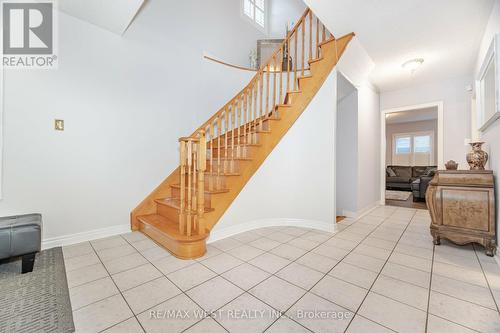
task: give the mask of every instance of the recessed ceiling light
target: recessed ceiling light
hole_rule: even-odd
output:
[[[403,69],[408,70],[413,74],[423,63],[424,61],[424,59],[420,58],[415,58],[417,59],[412,59],[402,64]]]

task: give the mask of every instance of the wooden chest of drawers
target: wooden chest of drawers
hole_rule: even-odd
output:
[[[438,171],[429,185],[426,195],[427,204],[431,214],[432,222],[430,229],[435,244],[439,246],[441,238],[449,240],[457,244],[478,243],[485,247],[487,255],[491,256],[495,254],[496,247],[495,204],[494,180],[492,171]]]

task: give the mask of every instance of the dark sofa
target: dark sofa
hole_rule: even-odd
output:
[[[437,167],[435,166],[387,166],[386,171],[386,189],[412,191],[413,193],[414,200],[424,199],[428,184],[433,177]],[[391,173],[389,169],[393,171]]]

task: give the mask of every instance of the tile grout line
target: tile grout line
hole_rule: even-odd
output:
[[[337,261],[337,262],[328,272],[324,273],[325,272],[319,272],[324,275],[312,286],[308,289],[299,287],[307,291],[306,293],[300,297],[293,303],[284,311],[286,317],[298,324],[304,327],[303,325],[292,318],[286,316],[286,312],[289,310],[298,302],[308,293],[313,289],[315,285],[325,278],[331,270],[335,267],[348,255],[358,246],[359,246],[364,239],[374,231],[378,228],[375,228],[364,238],[354,247],[345,255],[343,256],[341,260],[331,259]],[[356,221],[349,225],[345,228],[332,236],[328,239],[322,242],[315,247],[310,249],[310,250],[290,263],[290,264],[285,266],[276,272],[277,273],[279,272],[307,254],[312,253],[321,256],[321,255],[314,253],[313,250],[317,248],[333,238],[342,232],[348,229],[357,223],[360,220],[356,220]],[[274,325],[279,319],[279,317],[267,327],[264,332]],[[333,302],[315,294],[313,294],[333,304],[335,304],[343,308],[345,308]],[[357,241],[348,240],[344,239],[346,241],[355,242]],[[304,266],[310,268],[309,266],[303,265]],[[382,220],[380,223],[384,222]],[[311,269],[318,271],[312,268]],[[279,278],[278,276],[275,277]]]
[[[429,315],[430,305],[431,295],[432,287],[433,273],[434,265],[434,261],[436,245],[434,243],[433,248],[432,262],[431,266],[430,279],[428,289],[428,295],[427,306],[426,315],[425,328],[425,332],[429,331],[428,330]]]
[[[92,252],[85,254],[84,255],[92,254],[96,255],[99,260],[100,264],[104,267],[108,275],[107,277],[109,277],[112,279],[112,280],[114,284],[114,281],[111,275],[105,266],[97,252],[94,247],[89,240],[89,245],[91,246]],[[186,293],[174,283],[160,270],[149,260],[147,258],[143,258],[159,271],[163,274],[162,275],[175,285],[181,292],[182,293],[186,294],[186,296],[190,298],[191,299]],[[132,246],[135,250],[138,253],[143,257],[144,257],[140,251],[134,246],[133,246],[132,242],[123,237],[120,236],[122,235],[117,235],[117,237],[119,237]],[[290,235],[295,237],[288,241],[290,241],[303,235],[309,232],[309,231],[308,231],[297,236],[295,235]],[[109,298],[109,297],[103,299],[89,304],[83,307],[82,308],[98,302],[103,300]],[[259,238],[266,238],[275,241],[275,240],[268,238],[267,237],[263,235],[259,235]],[[124,271],[123,272],[131,270],[141,266],[141,265],[134,267]],[[213,272],[217,275],[216,276],[212,278],[214,278],[221,275],[222,274],[226,272],[219,274],[215,272]],[[226,251],[230,251],[231,249],[225,251],[218,249],[222,253],[226,253]],[[122,294],[121,291],[116,284],[115,284],[120,294]],[[123,322],[123,321],[118,323],[117,323],[112,326],[109,327],[111,327],[115,326]],[[160,304],[173,298],[173,297],[168,299],[163,301],[164,302],[158,303]],[[281,244],[275,247],[277,247],[286,243],[283,243],[276,241]],[[240,241],[242,247],[246,243],[241,242]],[[273,248],[266,251],[263,253],[268,252],[275,248]],[[205,281],[201,283],[197,285],[197,286],[202,284],[206,282],[207,281]],[[125,321],[128,320],[133,317],[131,317],[124,320]],[[156,280],[157,279],[153,279],[149,281],[148,282]],[[198,305],[200,305],[198,303],[194,302],[194,299],[193,301],[194,303]],[[239,266],[245,263],[243,260],[242,264],[238,265]],[[185,268],[187,267],[183,267],[179,269],[180,270]],[[173,273],[178,270],[176,270],[169,273]],[[188,290],[195,288],[196,286],[193,287]],[[107,278],[105,277],[104,277],[100,279],[102,279]],[[227,282],[229,282],[232,284],[234,284],[230,281]],[[148,311],[146,310],[142,312],[141,313]],[[232,254],[228,253],[226,254],[230,255]],[[207,267],[207,269],[211,270],[211,269]],[[225,278],[221,276],[221,278],[223,278],[226,280]],[[90,283],[92,281],[90,281],[86,283]],[[243,294],[247,292],[245,290]],[[238,267],[236,266],[231,269]],[[238,297],[242,295],[241,293]],[[310,231],[314,231],[315,230],[310,230]],[[153,306],[153,307],[158,305],[159,304]],[[135,313],[134,316],[135,317],[136,317]],[[239,258],[236,259],[240,260]],[[160,276],[158,279],[161,278]],[[81,284],[83,285],[87,284],[85,283],[86,284]],[[118,294],[113,295],[114,296]],[[177,296],[181,294],[176,295]],[[200,308],[202,308],[201,305]],[[247,245],[250,246],[252,245]],[[193,265],[195,264],[194,262]]]
[[[276,255],[270,252],[281,245],[287,244],[293,240],[297,238],[300,238],[304,235],[310,232],[315,232],[316,230],[308,228],[304,228],[308,230],[298,235],[294,235],[288,234],[289,236],[293,236],[293,238],[284,243],[280,242],[268,237],[264,234],[263,235],[259,234],[259,239],[264,238],[280,243],[281,244],[268,250],[262,250],[264,249],[257,248],[244,242],[239,241],[237,241],[241,243],[239,246],[225,250],[222,250],[214,246],[217,249],[223,253],[225,253],[234,257],[234,256],[229,253],[226,252],[228,252],[235,248],[245,245],[264,251],[264,252],[255,257],[257,257],[265,253],[271,253],[269,254]],[[218,276],[226,280],[232,284],[234,284],[221,275],[233,269],[246,263],[255,267],[259,269],[262,269],[248,262],[243,261],[242,264],[236,266],[230,269],[219,274],[208,267],[204,265],[200,262],[198,262],[216,274],[216,276],[212,277],[212,278],[202,282],[201,283],[186,290],[187,291],[188,291],[214,278]],[[315,241],[312,242],[318,243],[318,245],[312,248],[301,256],[297,258],[287,265],[285,266],[281,269],[274,273],[276,273],[283,269],[300,258],[301,257],[313,251],[313,250],[329,240],[335,236],[335,234],[334,235],[323,241],[319,243]],[[116,236],[119,237],[123,239],[134,248],[136,252],[143,256],[141,252],[132,244],[135,242],[132,242],[123,237],[122,238],[120,234]],[[83,255],[87,255],[93,253],[100,259],[99,254],[98,256],[97,252],[94,247],[90,244],[93,251]],[[146,261],[151,264],[157,269],[170,281],[166,275],[154,265],[151,261],[146,258],[145,259]],[[146,264],[142,265],[140,265],[126,270],[121,272],[118,273],[120,273],[132,270],[138,267],[148,265]],[[188,266],[180,268],[179,269],[168,273],[169,274],[173,273],[191,266],[191,265]],[[349,225],[344,229],[338,232],[337,234],[343,231],[352,225],[355,225],[355,223],[351,223],[353,224]],[[100,301],[97,301],[86,305],[87,306]],[[289,259],[281,257],[278,254],[277,256],[284,259],[289,260]],[[109,277],[111,277],[111,274],[106,270],[107,272]],[[258,283],[257,285],[268,279],[269,277],[268,278]],[[104,263],[100,260],[101,265],[105,266],[104,265]],[[148,281],[149,282],[156,280],[157,279],[153,279]],[[186,293],[180,287],[181,292]],[[326,275],[325,273],[317,271],[318,272],[322,274]],[[307,266],[305,267],[312,269],[316,271],[316,270]],[[277,230],[273,233],[279,232],[281,231]],[[235,257],[236,259],[241,260],[240,258]],[[276,278],[282,279],[280,277],[276,276]],[[302,289],[304,289],[302,287],[298,286],[296,286]],[[219,254],[212,256],[214,257],[218,255],[220,255]],[[338,261],[335,259],[331,259],[336,261]],[[248,292],[244,290],[244,293]],[[276,274],[271,274],[271,276]],[[173,284],[177,287],[175,283]],[[252,287],[253,289],[256,285]],[[255,297],[254,295],[250,294],[251,295]],[[285,281],[289,283],[291,282]],[[251,240],[249,243],[252,242]],[[91,281],[87,282],[90,283]],[[293,283],[290,284],[294,285]],[[263,300],[258,299],[261,301]],[[118,290],[120,290],[119,287]],[[305,239],[308,240],[310,239]],[[115,258],[118,259],[120,258]],[[251,260],[253,259],[248,259]],[[195,264],[194,262],[193,265]],[[270,272],[265,272],[268,273]],[[132,289],[134,288],[129,288]]]
[[[138,320],[135,315],[135,314],[124,296],[120,289],[115,282],[106,266],[105,267],[104,263],[101,258],[97,253],[96,249],[94,247],[90,241],[90,246],[91,246],[98,258],[100,262],[103,266],[106,271],[107,272],[110,279],[115,286],[119,293],[119,294],[126,304],[133,316],[126,319],[122,321],[111,326],[107,327],[102,330],[99,331],[102,332],[125,321],[130,319],[130,318],[134,317],[139,324],[141,328],[144,332],[146,332],[142,325]],[[122,239],[124,238],[120,236],[121,240]]]
[[[314,285],[307,289],[305,294],[295,301],[287,310],[288,311],[304,297],[308,293],[322,280],[341,262],[350,254],[367,238],[388,218],[381,217],[377,217],[383,219],[377,224],[375,224],[375,228],[372,230],[359,241],[355,241],[347,239],[339,238],[346,241],[357,243],[352,249],[339,260],[334,260],[338,262],[326,273],[321,272],[323,275],[323,277],[317,281]],[[360,222],[361,218],[355,221],[351,224],[336,234],[331,237],[327,240],[320,244],[316,247],[311,249],[308,253],[312,251],[321,245],[322,245],[350,227],[355,225]],[[323,297],[312,293],[314,295],[325,300],[330,303],[334,304],[351,312],[343,306],[342,306]],[[295,322],[302,326],[301,324],[296,321],[292,318],[288,317]],[[266,330],[270,328],[274,323],[272,323]],[[354,317],[353,317],[350,322],[351,322]]]
[[[283,259],[289,260],[291,262],[290,263],[283,267],[279,269],[279,270],[272,274],[267,278],[251,288],[253,288],[270,278],[271,276],[275,276],[277,278],[282,280],[280,277],[275,275],[277,273],[290,265],[295,262],[302,257],[310,253],[315,249],[322,245],[347,229],[352,226],[359,226],[358,222],[360,221],[356,219],[356,221],[352,223],[345,228],[339,231],[332,236],[325,240],[320,242],[314,247],[309,250],[299,257],[293,260],[290,260],[286,258],[284,258],[278,255],[277,256]],[[258,268],[261,269],[260,267],[255,266],[247,261],[242,260],[239,258],[235,257],[237,259],[242,261],[242,263],[241,264],[231,268],[219,274],[215,272],[208,267],[202,264],[204,263],[200,262],[193,262],[192,266],[196,263],[199,263],[211,271],[212,271],[217,275],[206,281],[204,281],[197,285],[185,291],[180,288],[178,289],[189,298],[196,304],[199,305],[186,294],[186,291],[188,291],[210,280],[219,276],[230,283],[234,284],[221,275],[245,263],[246,263],[253,266]],[[279,245],[268,250],[265,250],[258,248],[257,249],[264,251],[264,252],[255,257],[257,257],[266,253],[272,254],[273,255],[277,255],[273,253],[271,251],[278,247],[282,245],[287,244],[295,239],[299,238],[309,232],[313,232],[316,230],[312,230],[308,228],[306,229],[310,230],[299,235],[288,235],[293,236],[293,238],[284,243],[271,238],[267,237],[269,235],[262,235],[258,234],[260,239],[261,238],[265,238],[269,240],[271,240],[275,242],[280,243]],[[388,217],[384,218],[380,223],[376,224],[376,227],[362,239],[360,240],[354,248],[341,259],[337,262],[335,266],[326,273],[320,272],[324,276],[319,280],[321,280],[339,263],[348,255],[356,249],[363,241],[364,240],[381,226],[388,218]],[[230,252],[229,254],[228,252],[234,249],[245,245],[256,248],[256,247],[248,244],[251,242],[245,242],[237,241],[242,244],[240,244],[236,247],[225,250],[221,250],[215,246],[214,247],[221,252],[220,254],[224,253],[225,253],[234,257]],[[235,299],[239,297],[244,294],[247,293],[253,297],[254,297],[265,304],[268,304],[249,292],[250,289],[247,290],[243,290],[243,293],[238,295]],[[162,275],[175,285],[177,288],[178,286],[174,283],[167,277],[165,273],[164,273],[155,266],[149,259],[145,258],[146,261],[152,265],[162,273]],[[140,251],[133,246],[132,242],[123,237],[122,237],[126,242],[134,247],[135,251],[137,251],[140,255],[144,257]],[[188,265],[188,266],[179,269],[168,273],[170,274],[188,267],[192,265]],[[305,290],[305,289],[290,282],[285,280],[284,281],[302,289]],[[158,303],[160,304],[173,298],[173,297]],[[222,307],[233,301],[234,299],[232,299],[227,303],[222,306],[220,307]],[[131,270],[141,266],[142,265],[140,265],[129,269],[130,270]],[[199,323],[201,320],[190,326],[191,327]],[[351,242],[355,242],[357,241],[350,240],[346,240]],[[306,266],[308,268],[312,269],[316,271],[316,270],[310,267]],[[331,258],[330,259],[337,261],[337,259]],[[121,289],[117,288],[120,292],[121,295]],[[92,245],[92,247],[96,255],[95,250]],[[218,256],[219,254],[218,254],[213,256],[212,257]],[[106,270],[110,277],[110,275],[106,268]],[[155,280],[154,278],[153,280],[147,281],[149,282]],[[278,230],[274,231],[277,232],[281,232]],[[100,260],[101,264],[103,264],[104,263]],[[301,325],[302,327],[304,326],[299,323],[297,324]],[[294,319],[287,317],[288,318],[292,320]],[[134,317],[138,317],[135,315],[134,313]],[[271,325],[271,327],[274,323],[274,321]],[[129,318],[124,321],[131,319]],[[309,290],[306,290],[306,294],[307,292]],[[158,305],[158,304],[153,306],[153,307]],[[398,244],[396,243],[395,247]],[[101,258],[98,255],[99,259]],[[179,295],[181,294],[174,296],[175,297]],[[141,312],[142,313],[146,311],[148,310]],[[113,325],[114,326],[118,324],[120,323]],[[380,217],[378,218],[382,218],[384,217]],[[201,306],[199,307],[203,309]],[[397,230],[396,227],[395,230]],[[271,308],[273,308],[272,305]],[[321,254],[316,254],[319,255]],[[380,258],[375,258],[378,259]],[[268,273],[270,272],[265,272]]]
[[[411,222],[416,214],[416,212],[415,211],[411,218],[408,222],[406,226],[402,231],[400,236],[394,245],[393,249],[392,249],[390,254],[385,261],[383,266],[380,269],[375,279],[374,279],[367,292],[354,314],[353,319],[358,313],[371,291],[371,290],[380,276],[382,271],[386,265],[390,258],[394,252],[394,250],[403,236]],[[344,332],[348,330],[349,327],[352,322],[352,320],[351,320],[346,328]],[[385,218],[377,228],[378,229],[388,218]],[[404,304],[404,303],[399,302],[399,303]]]
[[[337,263],[329,272],[325,273],[318,271],[315,269],[308,266],[302,265],[324,275],[315,285],[321,281],[325,276],[329,276],[328,274],[346,257],[352,252],[360,245],[362,245],[362,242],[367,238],[387,221],[391,216],[387,217],[378,224],[376,226],[373,230],[369,233],[348,253],[340,260],[334,259],[332,260],[338,261]],[[410,226],[416,214],[415,212],[411,219],[407,223],[405,228],[401,231],[401,235],[395,243],[391,252],[391,255],[389,255],[385,261],[388,262],[390,257],[394,252],[399,254],[399,252],[395,251],[400,240],[407,231],[406,229]],[[367,296],[369,292],[372,292],[392,300],[396,302],[413,308],[420,311],[424,312],[424,310],[397,300],[385,295],[367,289],[362,287],[359,287],[368,291]],[[349,227],[358,224],[358,220],[343,230],[337,233],[328,239],[319,244],[318,245],[302,255],[301,257],[311,252],[318,247],[322,245],[336,236]],[[277,276],[274,275],[291,264],[290,263],[279,270],[264,280],[260,282],[255,286],[251,287],[253,288],[270,278],[270,277],[275,276],[275,277],[293,285],[299,288],[304,289],[303,287],[295,285],[294,283],[287,281]],[[404,265],[399,264],[395,264],[400,266],[420,271],[424,273],[430,274],[429,272],[425,271],[412,267]],[[312,293],[316,296],[329,302],[337,305],[343,308],[346,308],[321,296],[314,293]],[[389,278],[393,279],[422,288],[422,287],[406,281],[395,278],[389,276]],[[379,273],[372,284],[372,287],[380,275],[387,276],[381,273],[386,264],[384,264]],[[247,293],[261,301],[266,304],[272,307],[271,305],[260,299],[247,291],[244,293]],[[302,326],[303,327],[308,328],[297,322],[285,314],[284,316]],[[411,256],[418,259],[422,259],[431,262],[431,268],[432,266],[432,260],[430,260],[418,257]],[[346,263],[347,264],[366,270],[366,268],[360,267],[354,264]],[[454,322],[448,319],[442,318],[444,319],[466,328],[469,328],[462,325]],[[301,297],[284,312],[288,311],[292,306],[302,298],[305,294]],[[269,325],[266,330],[270,328],[279,318]],[[358,287],[358,286],[350,282],[339,279],[352,285]],[[379,323],[376,323],[379,325],[389,329],[393,331],[393,330]],[[366,256],[375,259],[382,260],[382,259],[365,255]],[[351,240],[340,238],[340,239],[353,242],[357,242]],[[442,293],[440,293],[454,298],[453,296]],[[299,257],[292,262],[292,263],[301,258]],[[260,269],[260,268],[250,263],[249,264]],[[373,319],[365,318],[373,322]],[[305,293],[310,292],[308,289]],[[355,315],[359,315],[356,311]],[[273,249],[266,251],[269,252]],[[364,301],[359,305],[361,306]],[[300,239],[300,236],[296,237]],[[484,307],[487,309],[491,310],[491,309]],[[389,240],[381,239],[387,241]],[[228,281],[232,283],[229,279]],[[314,288],[314,284],[312,288],[310,289]],[[318,255],[322,256],[319,253]],[[374,272],[369,270],[367,271]],[[465,302],[472,303],[467,301]],[[360,315],[364,318],[364,316]],[[434,245],[433,250],[434,252]],[[409,232],[412,233],[414,232]],[[285,244],[287,243],[282,243]],[[231,250],[226,250],[229,251]],[[301,265],[303,264],[298,264]],[[335,278],[337,277],[332,277]],[[228,302],[229,303],[232,301]]]
[[[190,300],[197,306],[204,311],[205,311],[203,307],[190,297],[186,292],[170,279],[169,280],[168,276],[153,263],[144,257],[142,253],[138,251],[138,253],[156,269],[171,283],[178,289],[181,293],[175,295],[162,301],[159,303],[154,305],[143,311],[138,314],[139,315],[148,311],[159,305],[164,303],[180,295],[184,295]],[[180,332],[185,331],[196,325],[207,318],[202,318]],[[176,270],[169,273],[170,274],[188,267],[194,265],[196,262],[196,260],[192,260],[194,263]],[[134,314],[137,320],[145,332],[146,332],[142,324],[133,311]],[[216,323],[220,325],[224,330],[228,332],[226,328],[221,325],[216,321]],[[126,243],[129,241],[125,239]],[[200,284],[207,282],[205,281]],[[206,280],[208,281],[212,279]],[[160,279],[161,277],[157,278]]]
[[[149,263],[159,271],[166,278],[174,285],[184,294],[202,309],[204,309],[199,304],[189,297],[186,292],[197,287],[202,284],[219,276],[230,283],[234,285],[235,284],[221,275],[229,271],[246,263],[259,269],[262,269],[248,262],[246,262],[234,256],[227,252],[233,249],[241,246],[246,245],[253,247],[247,243],[246,244],[240,241],[241,245],[224,251],[214,246],[214,247],[218,249],[222,253],[212,256],[214,257],[223,253],[225,253],[237,259],[242,261],[242,263],[223,272],[219,274],[208,267],[202,264],[202,262],[195,262],[192,264],[178,269],[168,273],[169,274],[173,273],[186,268],[197,263],[201,264],[205,267],[217,275],[212,278],[202,282],[184,291],[166,276],[166,274],[156,267],[154,263],[145,258],[140,251],[135,248],[131,242],[120,235],[115,236],[119,237],[132,246],[133,246],[137,253],[138,253]],[[274,254],[270,252],[277,247],[281,245],[286,244],[291,241],[304,235],[312,231],[314,232],[316,230],[308,228],[304,229],[310,230],[298,235],[289,235],[294,237],[287,242],[283,243],[269,238],[264,235],[259,235],[260,239],[265,238],[279,243],[281,244],[268,250],[265,250],[258,248],[257,249],[264,251],[264,252],[255,257],[257,257],[266,253]],[[105,269],[108,274],[107,278],[110,277],[114,284],[114,281],[111,275],[105,266],[97,252],[89,240],[89,243],[93,251],[94,252],[90,252],[94,254],[98,257],[100,263]],[[272,308],[274,308],[268,304],[254,295],[243,289],[243,293],[232,299],[225,304],[221,306],[221,308],[233,301],[235,299],[246,293],[262,302]],[[292,261],[287,265],[282,268],[283,269],[301,257],[307,254],[325,242],[329,240],[335,236],[336,235],[332,236],[320,243],[316,246],[293,261]],[[140,313],[143,313],[158,305],[167,301],[179,295],[178,294],[161,302],[145,310]],[[83,308],[106,299],[110,297],[108,297],[97,301],[93,302],[86,305],[81,308]],[[132,270],[138,267],[148,265],[146,264],[140,265],[126,270],[118,273],[120,273]],[[265,271],[267,273],[271,274],[270,276],[256,285],[251,287],[254,288],[259,284],[270,278],[270,277],[275,275]],[[108,329],[121,323],[133,317],[131,317],[126,319],[105,329]],[[162,277],[158,277],[147,282],[150,282],[158,279]],[[115,284],[120,294],[122,294],[121,290],[120,290],[116,284]],[[201,320],[190,326],[190,327],[194,326],[201,321]],[[132,311],[137,320],[137,315]],[[283,259],[290,260],[279,256],[277,256]],[[117,294],[110,296],[111,297],[117,295]],[[319,273],[324,274],[323,271]],[[296,286],[302,289],[302,287]],[[221,324],[216,321],[219,325]],[[278,230],[274,232],[279,232]],[[275,272],[276,273],[282,269]],[[281,279],[277,276],[275,277]],[[237,287],[241,289],[238,285]],[[89,253],[84,255],[91,254]],[[88,284],[86,283],[81,285]],[[106,277],[100,278],[102,279]],[[289,283],[291,282],[285,281]]]
[[[234,283],[221,275],[246,263],[247,264],[257,268],[271,275],[261,281],[247,290],[244,290],[244,293],[239,295],[233,299],[223,305],[218,309],[220,309],[227,305],[233,301],[237,298],[244,294],[248,294],[273,309],[274,309],[283,314],[273,321],[265,328],[263,332],[270,328],[277,321],[284,316],[291,320],[295,322],[292,318],[290,318],[285,314],[288,309],[284,311],[277,309],[273,306],[262,300],[255,295],[251,294],[249,291],[274,276],[275,277],[303,290],[305,289],[292,283],[282,279],[278,276],[275,275],[275,274],[294,263],[299,259],[309,253],[313,250],[329,240],[334,237],[336,233],[332,236],[322,242],[318,242],[312,241],[310,242],[318,243],[317,245],[309,250],[307,250],[300,248],[301,250],[305,250],[306,252],[293,260],[287,259],[273,253],[271,251],[280,246],[284,244],[288,244],[292,241],[306,234],[311,231],[315,231],[314,229],[304,228],[310,230],[310,231],[304,233],[296,236],[287,242],[279,245],[268,250],[263,250],[264,252],[254,258],[256,258],[267,253],[278,257],[291,262],[281,268],[277,271],[273,273],[268,272],[257,266],[248,261],[255,259],[253,258],[220,274],[220,277],[234,285]],[[296,322],[298,324],[306,329],[310,331],[309,329],[301,324]],[[269,239],[275,241],[263,235],[260,237]],[[232,256],[230,253],[223,251],[225,253]],[[319,273],[324,274],[323,271]],[[230,249],[226,251],[232,251]]]
[[[321,242],[316,246],[312,248],[302,255],[293,260],[287,265],[281,268],[270,276],[256,285],[251,288],[253,288],[267,280],[273,276],[277,278],[293,285],[306,291],[306,293],[302,296],[289,307],[285,310],[283,316],[284,316],[298,324],[303,327],[309,330],[309,329],[296,321],[292,318],[286,316],[286,312],[291,308],[311,290],[318,283],[334,268],[347,256],[357,248],[362,242],[364,240],[376,230],[377,230],[380,225],[388,218],[386,218],[379,216],[373,216],[379,218],[383,219],[377,224],[368,224],[376,227],[371,231],[359,241],[360,242],[347,239],[342,239],[340,236],[339,238],[343,240],[355,243],[357,242],[357,245],[352,248],[343,258],[339,260],[327,257],[328,258],[338,262],[326,273],[320,272],[315,269],[305,265],[299,264],[323,274],[323,277],[316,282],[312,287],[306,290],[305,288],[298,286],[275,275],[275,274],[279,272],[298,260],[302,257],[310,253],[320,256],[323,256],[312,251],[322,245],[349,228],[349,227],[357,225],[357,224],[361,218],[355,221],[346,227],[327,239]],[[272,308],[274,307],[247,291],[244,293],[247,293],[265,304],[267,304]],[[345,307],[339,305],[321,296],[312,293],[316,296],[325,300],[330,303],[335,304],[340,307],[345,308]],[[265,330],[269,329],[272,326],[280,319],[278,318],[269,325]],[[287,244],[293,240],[293,239],[285,243],[281,244]],[[299,238],[306,233],[301,235],[294,238]],[[261,269],[248,262],[248,264]],[[267,253],[273,250],[271,249],[265,252]],[[233,301],[234,299],[229,302],[225,304],[227,304]],[[232,283],[229,279],[228,281]],[[265,271],[268,273],[270,272]],[[264,237],[266,236],[261,236]],[[280,311],[282,310],[277,310]]]
[[[271,274],[271,275],[251,288],[253,288],[267,280],[273,276],[283,281],[279,276],[274,275],[284,269],[304,256],[310,253],[314,253],[313,250],[322,245],[333,238],[337,235],[350,227],[356,223],[353,223],[342,230],[336,233],[332,236],[325,240],[321,242],[317,242],[311,241],[318,244],[300,256],[293,260],[289,260],[289,259],[278,256],[283,259],[290,261],[291,262],[281,268],[277,272],[272,273],[265,271],[267,273]],[[285,243],[281,243],[281,244],[275,247],[270,249],[259,255],[260,256],[267,253],[277,256],[270,252],[275,248],[283,244],[287,244],[297,238],[302,238],[300,237],[304,235],[308,232],[303,233],[303,234],[296,236],[292,239]],[[257,297],[249,292],[250,288],[248,291],[244,291],[244,295],[246,293],[274,309],[274,307],[262,300]],[[239,266],[244,265],[242,264],[234,267],[224,272],[219,276],[232,284],[233,283],[221,275],[228,271],[229,271]],[[304,296],[302,296],[288,308],[284,311],[277,309],[275,309],[279,311],[285,313],[299,300]],[[241,293],[240,295],[236,297],[220,307],[219,309],[225,306],[233,301],[242,295]],[[279,320],[280,317],[273,321],[264,331],[270,328],[275,322]],[[285,314],[283,315],[303,327],[303,325],[290,318]],[[306,289],[289,282],[285,280],[284,281],[289,283],[304,290]],[[247,261],[246,263],[257,268],[263,270],[259,267],[258,267]],[[324,278],[328,273],[319,272],[324,275],[320,280]],[[268,238],[265,236],[260,236],[263,238]],[[309,291],[307,289],[304,295]],[[222,252],[232,255],[224,251]],[[340,262],[339,260],[336,265]],[[310,267],[303,265],[304,266],[310,268]],[[382,220],[380,223],[384,222]],[[315,231],[314,229],[310,231]],[[226,251],[230,251],[230,249]],[[372,232],[376,229],[375,228]],[[306,228],[309,229],[311,228]],[[304,250],[306,249],[301,249]],[[318,255],[320,254],[315,254]],[[327,301],[330,302],[332,301]]]
[[[475,245],[473,243],[473,247],[475,255],[478,261],[481,268],[481,270],[485,279],[489,290],[494,302],[498,312],[500,313],[499,305],[498,304],[493,293],[492,289],[487,276],[485,272],[482,264],[477,253]]]

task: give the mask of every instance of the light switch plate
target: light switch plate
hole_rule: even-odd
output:
[[[55,130],[58,131],[64,131],[64,120],[59,119],[55,119]]]

